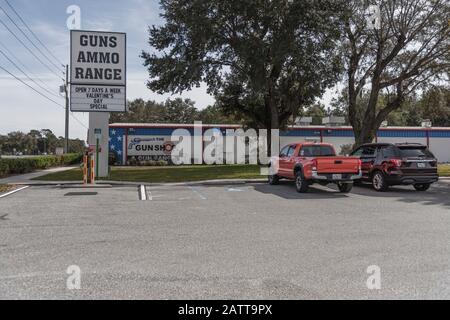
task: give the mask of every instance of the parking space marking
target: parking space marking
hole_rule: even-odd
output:
[[[227,190],[229,192],[243,192],[244,190],[242,189],[230,187],[228,187]]]
[[[145,185],[140,185],[138,190],[139,194],[139,198],[141,201],[145,201],[148,200],[147,193]]]
[[[189,186],[190,189],[203,200],[207,200],[206,196],[205,196],[197,190],[197,187]]]
[[[27,188],[29,188],[29,186],[26,186],[19,188],[6,193],[2,195],[0,195],[0,198],[3,198],[18,192],[23,190]]]

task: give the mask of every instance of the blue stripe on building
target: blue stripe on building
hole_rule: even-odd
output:
[[[353,137],[354,135],[352,129],[317,128],[315,129],[305,128],[290,130],[280,131],[280,136],[285,137],[309,137],[320,138],[322,130],[323,137]],[[115,153],[119,164],[123,164],[122,161],[126,128],[114,127],[109,129],[110,135],[110,140],[109,145],[110,151]],[[378,137],[383,138],[427,138],[427,131],[424,129],[401,130],[397,129],[384,129],[378,131]],[[151,135],[170,136],[176,128],[128,128],[128,135]],[[429,130],[428,133],[430,138],[450,138],[450,130],[435,130]],[[194,128],[185,128],[192,136],[194,132]],[[227,129],[220,128],[216,128],[220,130],[224,136]]]

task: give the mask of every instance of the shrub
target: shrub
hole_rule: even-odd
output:
[[[9,172],[9,167],[8,163],[5,162],[0,159],[0,177],[6,176]]]
[[[26,158],[0,159],[0,177],[5,176],[9,174],[22,174],[32,172],[32,171],[45,169],[56,166],[60,166],[76,164],[81,162],[82,158],[82,154],[67,154],[60,156],[41,156]]]
[[[108,157],[108,162],[110,166],[113,165],[115,165],[117,162],[117,156],[115,152],[109,152]]]

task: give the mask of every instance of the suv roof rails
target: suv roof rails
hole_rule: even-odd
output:
[[[423,146],[423,144],[419,143],[404,142],[402,143],[397,143],[394,145],[418,145]]]

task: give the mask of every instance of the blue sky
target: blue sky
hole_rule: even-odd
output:
[[[147,27],[153,24],[157,25],[162,23],[158,1],[142,0],[114,1],[99,0],[95,1],[37,0],[8,0],[34,32],[59,60],[64,63],[69,63],[69,31],[65,23],[69,16],[65,10],[71,5],[78,5],[81,10],[81,28],[88,30],[111,31],[127,32],[127,91],[128,99],[141,98],[163,101],[171,95],[159,95],[147,89],[145,85],[148,75],[139,55],[142,49],[149,49],[148,42]],[[19,130],[27,132],[33,128],[39,129],[48,128],[54,131],[58,135],[64,135],[64,110],[40,96],[10,76],[0,69],[0,135],[12,131]],[[46,84],[38,83],[57,94],[61,81],[37,61],[0,22],[0,49],[17,63],[4,46],[25,65],[27,72],[32,71],[32,78],[40,78]],[[206,89],[203,87],[184,93],[182,97],[188,97],[195,101],[198,108],[203,108],[214,101],[212,97],[206,94]],[[25,43],[32,49],[34,48],[10,21],[0,8],[0,19]],[[71,118],[70,136],[86,139],[86,129]],[[26,30],[4,0],[0,0],[0,5],[16,22],[39,47],[37,42]],[[17,76],[26,79],[4,56],[0,54],[0,65]],[[81,113],[74,114],[86,127],[88,122],[88,115]],[[27,82],[64,105],[64,100],[50,95],[31,82]],[[37,51],[36,53],[43,61],[47,62]]]

